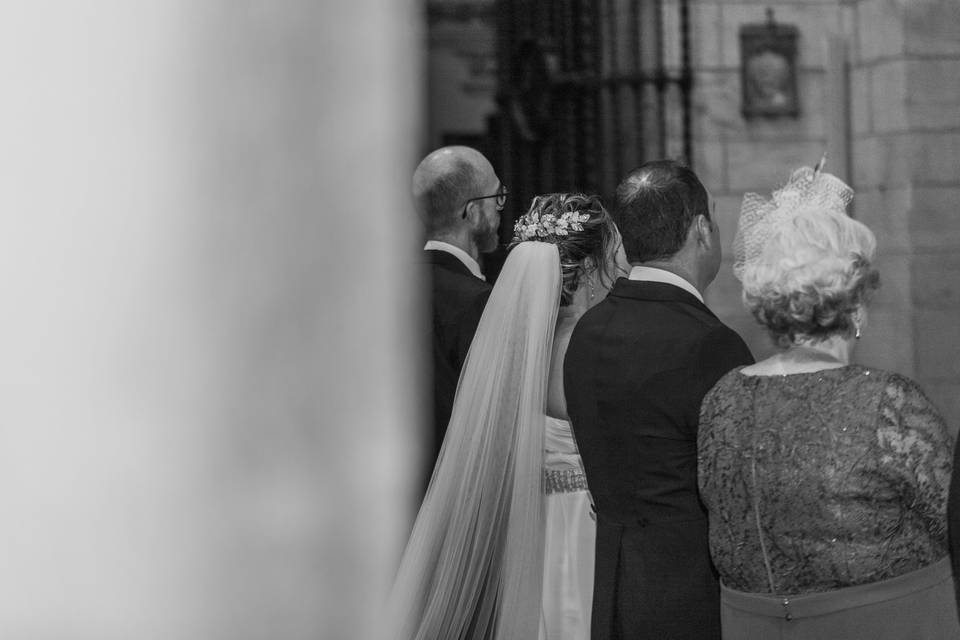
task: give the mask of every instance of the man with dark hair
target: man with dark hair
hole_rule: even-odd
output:
[[[564,363],[564,383],[568,409],[598,517],[592,629],[592,640],[637,638],[678,639],[720,639],[719,583],[709,555],[706,513],[698,495],[696,445],[701,399],[720,377],[734,367],[754,362],[748,348],[737,334],[719,321],[703,302],[702,293],[718,273],[722,252],[709,196],[692,170],[672,160],[647,162],[627,176],[617,188],[614,214],[632,270],[629,277],[618,279],[607,298],[586,313],[575,328]]]
[[[415,205],[426,227],[428,240],[424,248],[424,258],[429,270],[432,311],[432,326],[434,425],[430,456],[427,460],[426,481],[430,477],[446,431],[462,366],[492,287],[485,280],[478,262],[480,254],[489,252],[497,248],[500,213],[506,202],[506,191],[488,160],[479,152],[469,147],[451,146],[438,149],[427,156],[416,169],[411,183]]]

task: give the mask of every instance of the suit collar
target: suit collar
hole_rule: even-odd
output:
[[[702,303],[704,302],[702,294],[689,282],[680,276],[664,269],[642,265],[638,265],[633,267],[629,275],[629,279],[635,281],[645,281],[666,283],[674,285],[689,292],[693,295]]]
[[[428,264],[444,268],[465,276],[477,278],[458,258],[451,254],[441,250],[428,249],[423,251],[424,261]]]
[[[663,282],[632,280],[622,277],[615,282],[608,296],[646,301],[675,302],[689,304],[703,310],[715,317],[708,307],[690,292],[675,285]]]
[[[461,248],[446,242],[435,240],[428,240],[423,248],[428,251],[436,251],[445,252],[457,258],[469,271],[474,276],[482,280],[486,280],[480,268],[479,264],[474,258]]]

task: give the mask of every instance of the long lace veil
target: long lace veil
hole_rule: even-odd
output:
[[[541,242],[522,242],[511,251],[492,292],[464,364],[445,440],[400,566],[390,602],[391,636],[400,640],[491,639],[502,640],[527,640],[538,637],[543,571],[543,457],[546,384],[561,288],[561,271],[557,246]]]

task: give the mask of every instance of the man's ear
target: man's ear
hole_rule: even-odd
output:
[[[473,200],[466,204],[460,215],[461,215],[468,224],[473,225],[477,217],[477,209],[479,206],[479,201]]]
[[[691,226],[691,230],[694,234],[698,245],[708,249],[712,248],[713,241],[712,224],[710,220],[704,215],[700,214],[695,217],[694,222]]]

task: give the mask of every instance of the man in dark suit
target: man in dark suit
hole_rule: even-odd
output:
[[[618,279],[607,298],[586,313],[575,328],[564,363],[564,384],[569,413],[597,514],[597,530],[592,639],[720,639],[719,583],[709,555],[706,514],[698,495],[696,446],[699,410],[703,396],[725,372],[754,361],[745,343],[704,305],[702,293],[717,274],[722,259],[718,231],[707,192],[692,170],[678,163],[664,160],[646,163],[626,177],[617,189],[614,214],[628,259],[634,265],[629,277]]]
[[[429,273],[432,310],[432,361],[434,416],[433,439],[427,461],[426,480],[430,477],[446,431],[462,366],[492,287],[485,280],[478,262],[480,254],[497,249],[500,214],[506,200],[506,191],[488,160],[479,152],[469,147],[451,146],[432,151],[418,166],[413,177],[413,197],[419,214],[426,226],[428,240],[424,248],[424,259]]]

